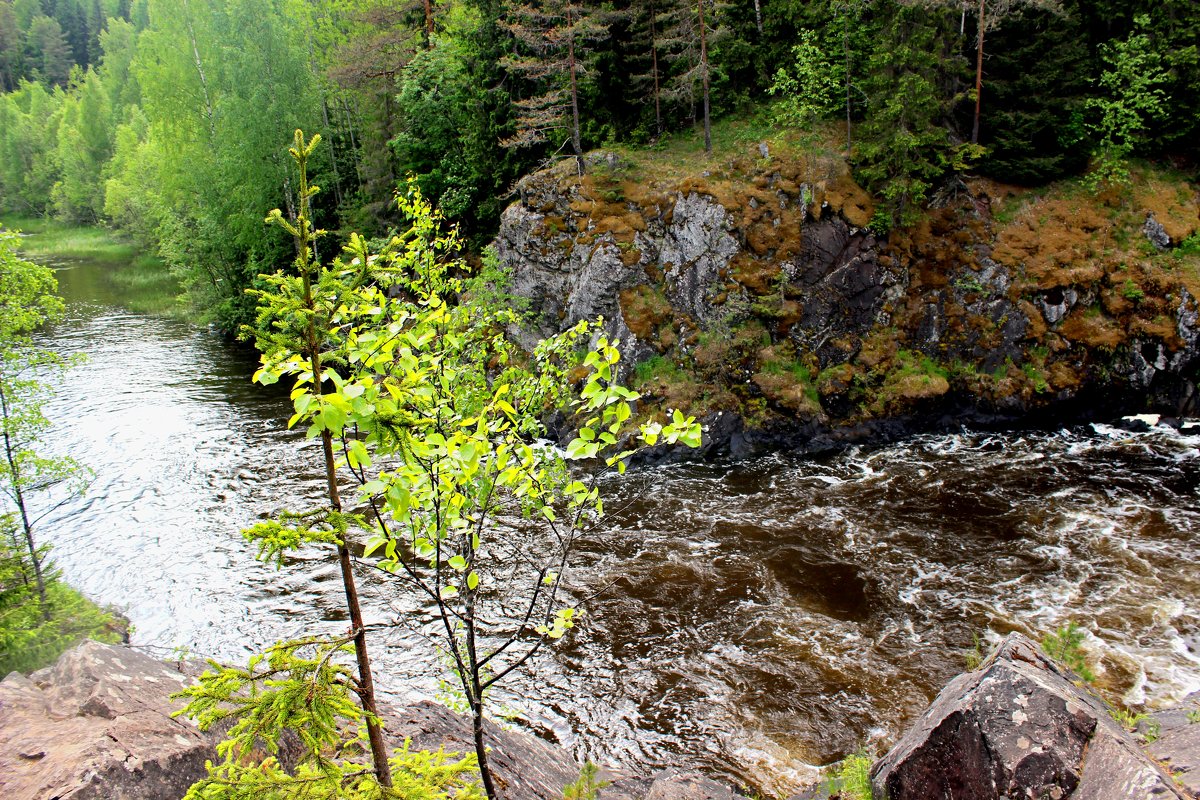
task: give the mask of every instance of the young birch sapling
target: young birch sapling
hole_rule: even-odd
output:
[[[628,458],[643,447],[665,444],[699,445],[700,429],[694,419],[675,411],[667,423],[632,424],[632,403],[638,395],[615,382],[619,350],[600,333],[601,321],[585,321],[525,352],[507,334],[521,322],[512,305],[496,298],[497,269],[471,278],[457,237],[413,186],[397,202],[410,227],[374,253],[357,234],[324,274],[332,281],[320,349],[322,369],[318,372],[290,336],[259,336],[264,361],[256,379],[269,384],[289,375],[294,380],[292,425],[305,424],[311,438],[328,436],[340,454],[336,467],[358,484],[362,515],[339,513],[313,524],[298,516],[252,529],[267,556],[276,557],[307,542],[334,540],[344,545],[352,529],[365,535],[364,560],[414,590],[431,612],[439,655],[450,662],[471,716],[476,759],[484,790],[491,799],[498,796],[487,758],[484,722],[487,691],[573,627],[581,612],[569,581],[572,550],[579,536],[604,512],[597,481],[605,471],[623,472]],[[295,300],[263,306],[259,327],[281,332],[304,326],[309,311]],[[561,408],[573,408],[578,434],[564,450],[546,444],[544,418]],[[274,293],[296,295],[303,290],[292,278],[271,277]],[[312,152],[299,133],[294,153]],[[588,476],[578,467],[599,466]]]

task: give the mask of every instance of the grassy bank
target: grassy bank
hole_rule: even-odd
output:
[[[66,261],[82,261],[102,265],[108,270],[113,284],[120,288],[123,304],[131,310],[140,313],[183,318],[190,316],[180,300],[182,291],[178,281],[164,261],[152,255],[140,253],[133,243],[108,229],[96,227],[80,227],[41,218],[0,217],[0,227],[22,231],[21,254],[33,260],[51,264]]]
[[[137,249],[133,244],[104,228],[72,226],[58,221],[39,218],[0,217],[0,226],[22,232],[21,252],[28,257],[36,259],[76,259],[108,263],[119,263],[131,261],[137,256]]]
[[[11,517],[0,517],[0,551],[0,676],[12,671],[29,672],[51,664],[65,651],[87,638],[108,642],[118,642],[125,638],[128,623],[118,615],[102,609],[64,581],[52,566],[44,570],[46,614],[35,586],[31,562],[23,551],[14,545]]]

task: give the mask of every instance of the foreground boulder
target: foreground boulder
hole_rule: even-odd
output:
[[[180,690],[190,679],[153,658],[131,649],[87,642],[63,655],[55,665],[27,677],[15,672],[0,682],[0,796],[9,800],[135,800],[179,800],[192,783],[205,775],[205,760],[216,757],[211,740],[187,722],[169,716],[175,706],[169,695]]]
[[[1113,721],[1103,703],[1074,686],[1026,637],[1012,633],[980,669],[956,677],[910,730],[870,771],[874,797],[892,800],[999,800],[1003,798],[1102,800],[1185,797],[1161,767],[1146,756],[1134,738]]]
[[[0,682],[0,800],[179,800],[206,772],[205,761],[216,759],[215,746],[220,736],[201,733],[191,722],[169,716],[181,705],[170,696],[190,683],[204,667],[191,661],[171,667],[135,650],[89,641],[64,654],[54,666],[25,677],[15,672]],[[512,800],[561,800],[564,786],[578,779],[582,766],[565,750],[526,733],[506,730],[487,722],[491,766],[502,797]],[[396,711],[384,711],[385,732],[394,747],[409,739],[414,748],[466,753],[473,751],[470,720],[443,707],[425,701]],[[732,800],[736,796],[725,786],[701,777],[666,771],[647,778],[608,769],[599,776],[610,784],[600,795],[602,800]],[[285,766],[295,754],[284,741],[280,756]]]

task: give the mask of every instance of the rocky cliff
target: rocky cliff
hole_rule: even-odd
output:
[[[1034,193],[979,180],[944,190],[924,220],[912,229],[883,232],[871,199],[854,181],[842,159],[787,146],[758,144],[742,157],[692,173],[612,154],[593,154],[581,179],[570,164],[529,176],[519,184],[519,200],[504,213],[495,249],[533,315],[530,336],[551,334],[587,317],[604,316],[610,333],[623,341],[629,380],[643,395],[645,409],[677,407],[709,419],[709,448],[744,452],[779,446],[819,449],[844,441],[959,423],[1062,419],[1150,410],[1176,415],[1194,413],[1196,369],[1200,355],[1200,242],[1196,186],[1160,173],[1140,173],[1134,187],[1097,196],[1074,183]]]

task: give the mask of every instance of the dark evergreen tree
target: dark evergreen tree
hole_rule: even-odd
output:
[[[859,178],[884,201],[888,216],[887,225],[906,225],[914,222],[936,183],[950,171],[963,168],[964,149],[956,144],[946,124],[953,99],[946,90],[961,79],[962,63],[957,64],[959,75],[954,75],[954,39],[959,27],[946,11],[887,3],[875,10],[886,20],[881,34],[882,40],[871,59],[865,84],[869,110],[859,132],[853,160]]]
[[[504,141],[505,146],[520,147],[548,144],[555,155],[569,142],[580,174],[583,170],[580,106],[580,86],[591,73],[584,61],[593,43],[607,36],[607,24],[594,8],[579,0],[534,0],[513,6],[502,25],[518,42],[518,54],[504,59],[502,63],[510,73],[522,77],[534,87],[531,94],[516,101],[517,117],[515,134]]]
[[[666,94],[689,110],[694,124],[697,119],[698,105],[702,115],[706,154],[712,152],[711,131],[711,89],[713,81],[713,62],[709,50],[727,36],[727,29],[722,26],[722,16],[727,4],[715,0],[664,0],[662,13],[657,17],[663,33],[660,42],[666,57],[673,67]]]
[[[1031,186],[1081,171],[1087,166],[1089,147],[1084,123],[1084,101],[1090,90],[1088,51],[1078,20],[1071,15],[1053,14],[1039,10],[1026,10],[1011,17],[989,35],[987,120],[979,141],[987,150],[980,164],[981,171],[997,179]],[[960,106],[960,123],[966,129],[973,103]]]

